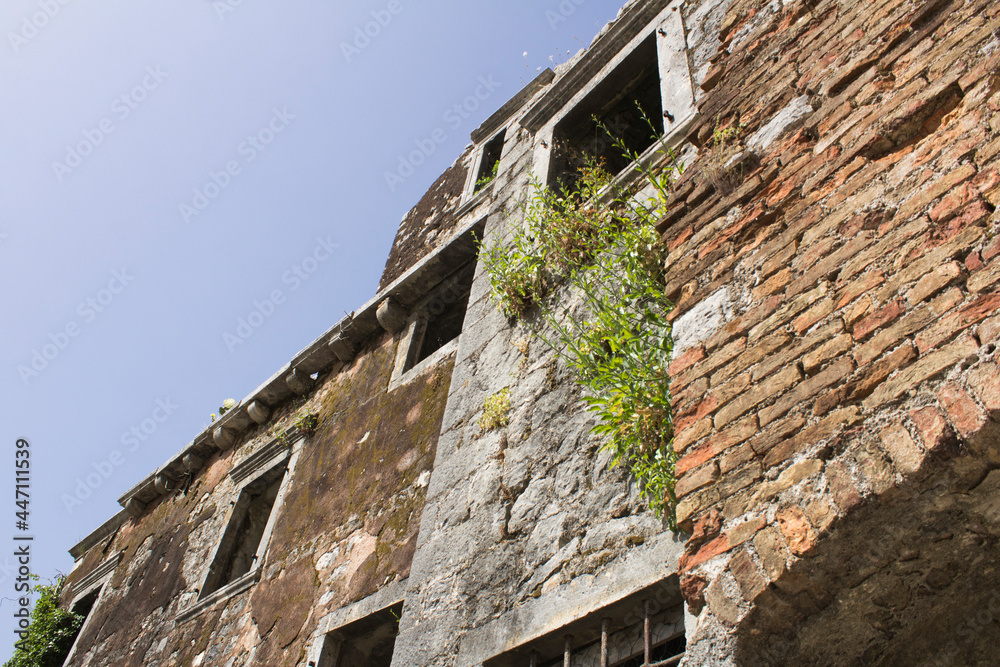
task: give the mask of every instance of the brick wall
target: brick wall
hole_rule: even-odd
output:
[[[1000,332],[1000,242],[995,237],[1000,186],[1000,6],[985,1],[764,3],[738,0],[729,7],[721,23],[719,50],[701,83],[701,124],[689,137],[701,150],[680,181],[661,227],[668,248],[667,277],[679,318],[720,289],[735,308],[732,319],[674,361],[673,371],[680,524],[692,533],[680,565],[690,609],[697,614],[690,664],[723,664],[738,654],[748,665],[762,659],[760,635],[775,637],[789,629],[763,621],[773,609],[795,621],[800,634],[814,616],[828,615],[860,582],[843,580],[845,564],[821,558],[825,543],[836,544],[856,521],[871,529],[852,538],[857,548],[876,540],[897,518],[894,506],[937,488],[941,498],[969,496],[1000,461],[992,428],[1000,394],[994,344]],[[879,632],[851,660],[902,648],[901,633]],[[737,146],[723,154],[712,137],[724,128],[739,128]],[[892,535],[901,545],[929,540],[927,531],[915,526]],[[767,649],[787,659],[806,644],[786,637]],[[968,507],[954,515],[956,535],[981,516]],[[919,624],[922,612],[910,608],[897,618],[902,628]],[[823,580],[823,591],[788,583],[796,578]],[[841,664],[829,646],[817,664]],[[966,564],[949,565],[956,580]]]

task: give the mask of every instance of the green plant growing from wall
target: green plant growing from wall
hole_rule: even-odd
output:
[[[483,414],[478,423],[483,432],[487,432],[505,426],[509,423],[509,418],[508,414],[510,407],[510,390],[506,387],[495,394],[486,398],[484,402]]]
[[[37,584],[32,590],[39,595],[32,610],[26,634],[15,645],[15,651],[3,667],[58,667],[62,665],[84,621],[84,617],[58,608],[58,598],[63,582],[61,578],[55,582],[47,585]]]
[[[477,192],[491,183],[497,177],[499,165],[499,159],[493,165],[490,171],[479,178],[476,183],[474,189]]]
[[[676,531],[673,435],[668,369],[672,351],[671,326],[667,316],[673,306],[666,297],[662,264],[666,252],[654,227],[662,214],[676,176],[683,168],[672,151],[660,140],[662,159],[655,165],[645,164],[616,137],[611,140],[632,162],[640,177],[624,184],[606,171],[601,160],[587,157],[574,185],[554,192],[536,180],[523,207],[524,223],[511,231],[510,239],[480,249],[491,281],[492,295],[502,313],[512,318],[523,318],[535,305],[548,330],[535,326],[533,331],[565,359],[578,384],[586,389],[583,400],[599,420],[593,431],[602,436],[614,464],[628,466],[649,506]],[[642,201],[639,192],[653,193]]]

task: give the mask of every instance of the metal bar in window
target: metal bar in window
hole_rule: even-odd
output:
[[[572,635],[566,634],[564,642],[564,656],[563,663],[564,667],[571,667],[572,651]]]
[[[608,640],[610,620],[611,619],[605,618],[602,620],[601,639],[601,650],[600,667],[608,667]]]
[[[646,667],[674,667],[680,663],[684,656],[684,653],[682,653],[665,660],[650,664]]]
[[[530,657],[529,659],[530,663],[530,667],[538,667],[539,654],[538,654],[537,650],[532,650],[530,653]]]
[[[650,612],[651,608],[651,602],[647,599],[644,603],[644,628],[643,632],[644,636],[644,666],[649,667],[651,662],[651,616]]]

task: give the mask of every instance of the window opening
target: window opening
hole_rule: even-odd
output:
[[[407,369],[419,363],[460,335],[463,327],[467,307],[475,268],[475,262],[470,262],[446,280],[425,305],[426,317],[419,346],[415,346],[417,351]]]
[[[310,667],[390,667],[402,609],[402,601],[392,606],[330,632],[325,637],[320,659],[318,663],[310,663]]]
[[[492,182],[496,177],[502,153],[505,137],[506,130],[504,130],[484,145],[483,151],[479,169],[476,176],[476,180],[473,192],[478,192]]]
[[[89,616],[98,599],[102,589],[99,587],[94,590],[73,603],[71,609],[71,613],[82,616],[85,620]]]
[[[561,630],[538,638],[521,647],[486,661],[485,667],[509,667],[524,665],[531,667],[673,667],[679,664],[684,655],[686,643],[683,627],[683,607],[676,603],[663,610],[657,603],[636,601],[633,605],[639,605],[639,617],[634,614],[635,606],[608,608],[603,611],[609,615],[603,618],[596,613],[566,626]]]
[[[286,469],[283,464],[244,487],[240,494],[229,524],[200,595],[203,598],[250,572],[256,564],[258,550],[277,497]]]
[[[553,153],[548,181],[555,186],[570,190],[575,183],[582,169],[588,166],[587,159],[595,159],[602,163],[605,170],[615,176],[631,164],[614,141],[619,140],[633,153],[642,155],[664,131],[661,88],[655,38],[652,34],[632,52],[573,109],[555,127]]]

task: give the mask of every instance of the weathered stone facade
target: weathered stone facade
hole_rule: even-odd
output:
[[[999,293],[1000,105],[1000,7],[985,0],[634,1],[576,58],[535,80],[473,133],[473,143],[402,222],[376,297],[336,325],[121,500],[124,511],[71,551],[78,561],[64,588],[65,604],[92,607],[68,665],[487,665],[560,664],[567,649],[575,664],[598,664],[602,630],[608,634],[609,664],[640,664],[643,622],[665,658],[686,648],[684,665],[993,664],[1000,641],[1000,440]],[[658,228],[668,251],[664,274],[674,303],[675,359],[671,368],[681,534],[675,535],[647,510],[624,470],[611,466],[563,363],[529,332],[539,321],[510,322],[495,308],[473,238],[502,239],[523,214],[517,205],[534,177],[546,181],[558,169],[555,147],[632,89],[661,114],[664,139],[686,163]],[[479,424],[487,399],[507,390],[511,402],[506,425],[488,430]],[[480,178],[497,160],[495,180],[484,186]]]

